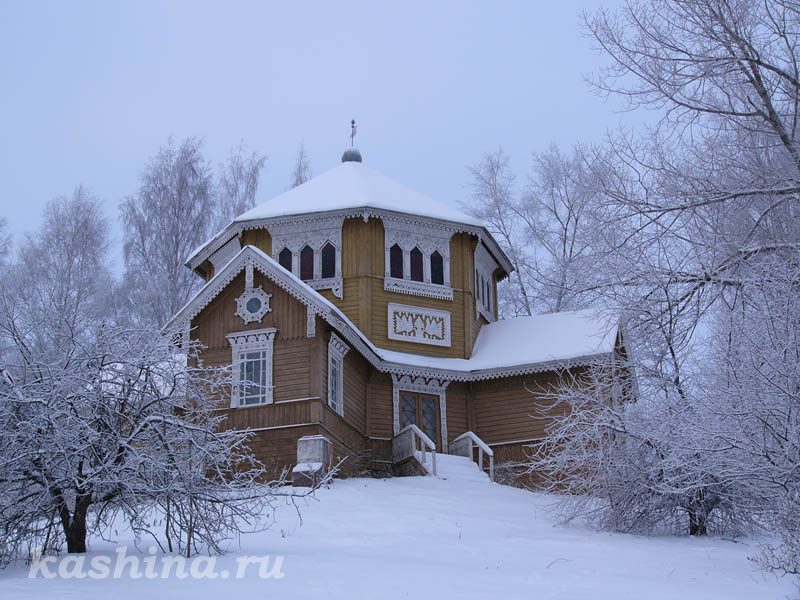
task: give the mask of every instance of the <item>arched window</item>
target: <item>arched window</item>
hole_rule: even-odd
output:
[[[414,281],[423,281],[423,253],[415,246],[410,253],[410,278]]]
[[[431,282],[435,284],[444,285],[444,263],[442,255],[438,251],[434,251],[431,257]]]
[[[314,251],[310,246],[306,245],[300,252],[300,278],[305,281],[314,279]]]
[[[321,276],[323,279],[335,277],[335,256],[336,250],[332,243],[327,242],[321,252]]]
[[[403,252],[400,246],[395,243],[390,249],[390,276],[394,278],[403,279]]]
[[[279,264],[284,268],[290,272],[292,271],[292,252],[288,248],[284,248],[279,254]]]

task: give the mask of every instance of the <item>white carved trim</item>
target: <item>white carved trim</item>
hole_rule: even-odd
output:
[[[440,368],[415,366],[384,360],[378,355],[378,351],[348,319],[335,307],[286,271],[260,250],[247,245],[222,271],[217,274],[175,315],[164,328],[169,331],[181,331],[190,326],[191,321],[243,270],[247,260],[252,260],[255,267],[280,288],[322,317],[378,371],[393,374],[430,378],[442,378],[455,381],[478,381],[566,369],[594,364],[607,358],[609,353],[597,353],[578,357],[472,371]]]
[[[284,248],[288,248],[292,253],[292,272],[299,277],[299,252],[308,245],[314,252],[313,279],[305,282],[314,289],[332,289],[335,296],[341,299],[343,291],[342,268],[342,230],[343,216],[322,215],[300,221],[295,218],[275,220],[268,225],[269,232],[272,238],[272,258],[277,262],[279,254]],[[335,247],[335,272],[333,277],[322,279],[321,249],[330,242]]]
[[[209,256],[210,261],[214,267],[215,272],[221,268],[230,261],[241,248],[238,236],[235,236],[222,245],[218,250]]]
[[[330,278],[306,281],[304,282],[310,287],[315,290],[326,289],[331,289],[334,296],[340,299],[343,297],[343,277],[333,277],[335,278]]]
[[[408,375],[400,375],[392,374],[393,390],[393,429],[394,435],[398,435],[400,431],[399,406],[399,391],[416,392],[439,397],[440,428],[442,452],[446,453],[448,445],[446,411],[446,389],[451,381],[434,378],[413,377]]]
[[[349,350],[349,346],[336,335],[335,333],[331,332],[328,348],[328,405],[335,410],[340,416],[344,416],[344,402],[343,391],[344,369],[344,357]],[[332,379],[331,375],[334,361],[339,362],[339,374],[336,391],[339,405],[335,407],[331,406],[332,388]]]
[[[405,214],[387,210],[368,207],[352,207],[354,208],[329,211],[321,215],[320,213],[258,219],[232,223],[208,242],[193,252],[185,266],[195,269],[214,252],[233,237],[241,235],[244,230],[267,229],[274,223],[290,222],[295,223],[306,223],[313,222],[321,217],[339,217],[343,219],[353,217],[360,217],[366,222],[371,217],[383,219],[385,225],[387,221],[421,226],[452,234],[461,232],[474,235],[490,249],[492,254],[497,257],[504,271],[509,274],[513,269],[511,262],[494,239],[484,227],[448,221],[416,215]],[[449,261],[445,261],[446,275],[445,281],[449,286]]]
[[[393,303],[389,303],[387,312],[388,320],[388,335],[389,339],[439,346],[450,347],[451,343],[450,323],[451,319],[451,312]]]
[[[306,330],[306,334],[308,338],[312,338],[316,336],[316,315],[310,307],[306,307],[307,317]]]
[[[241,354],[251,351],[265,351],[267,367],[265,373],[266,387],[264,404],[273,404],[273,356],[274,338],[277,330],[273,327],[255,330],[232,332],[225,335],[232,347],[232,364],[233,376],[231,400],[231,408],[239,407],[238,388],[238,372],[237,365],[241,358]],[[257,403],[245,406],[258,406]]]
[[[482,243],[478,243],[474,251],[475,273],[475,297],[476,315],[482,315],[490,323],[495,321],[493,306],[496,302],[494,281],[493,274],[498,267],[496,262]],[[479,282],[479,276],[489,283],[489,303],[485,304],[481,299],[482,293],[478,290]]]
[[[241,318],[245,324],[256,321],[261,322],[264,316],[272,310],[270,304],[271,294],[264,292],[260,286],[253,288],[246,288],[245,292],[234,300],[237,307],[235,314]],[[247,307],[248,302],[252,299],[257,299],[261,302],[259,311],[250,312]],[[252,266],[249,262],[246,268],[250,271],[249,282],[252,287]]]
[[[384,290],[387,291],[405,294],[453,301],[453,290],[451,287],[435,284],[394,278],[387,276],[384,279]],[[428,262],[424,263],[428,269]]]

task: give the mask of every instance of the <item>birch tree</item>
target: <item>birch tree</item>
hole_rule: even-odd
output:
[[[202,141],[190,137],[177,144],[171,138],[148,163],[140,177],[140,186],[136,195],[125,199],[120,208],[125,231],[124,238],[125,275],[123,288],[134,322],[164,325],[175,312],[184,305],[199,286],[199,279],[184,264],[190,253],[209,238],[215,215],[213,182],[209,165],[202,153]]]
[[[304,144],[301,143],[296,155],[295,165],[291,175],[292,180],[290,188],[295,188],[310,180],[313,176],[313,172]]]
[[[261,174],[267,160],[266,156],[260,155],[256,151],[248,152],[242,141],[237,149],[231,151],[228,160],[218,166],[218,174],[216,182],[217,205],[215,209],[216,214],[215,229],[220,230],[236,217],[253,208]]]

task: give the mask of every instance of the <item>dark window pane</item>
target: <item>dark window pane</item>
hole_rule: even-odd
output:
[[[431,282],[435,284],[444,285],[444,271],[443,258],[439,252],[435,251],[431,256]]]
[[[331,278],[335,276],[335,248],[329,241],[323,248],[321,252],[321,278]]]
[[[410,279],[416,281],[423,281],[423,254],[416,246],[410,253]]]
[[[288,248],[284,248],[279,254],[279,264],[284,268],[290,272],[292,271],[292,252]]]
[[[422,426],[421,429],[436,443],[438,443],[437,428],[437,421],[436,400],[431,397],[421,397]]]
[[[409,394],[403,394],[401,398],[401,405],[400,409],[401,415],[401,429],[410,424],[416,424],[416,396]]]
[[[309,246],[305,246],[300,253],[300,277],[303,281],[314,279],[314,252]]]
[[[390,248],[390,277],[402,279],[403,277],[403,250],[396,244]]]

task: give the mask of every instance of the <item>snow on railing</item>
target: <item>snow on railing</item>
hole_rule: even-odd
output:
[[[393,462],[396,464],[412,456],[416,456],[420,462],[433,476],[437,476],[436,459],[436,445],[429,437],[414,424],[409,424],[398,433],[392,440],[392,448]],[[417,454],[417,441],[420,441],[421,459]],[[428,464],[428,451],[431,456],[430,467]]]
[[[459,436],[449,444],[449,454],[468,457],[470,460],[474,460],[473,448],[478,447],[478,458],[477,463],[480,469],[483,470],[484,454],[488,456],[489,460],[489,476],[491,481],[494,481],[494,452],[487,444],[471,431],[467,431]]]

